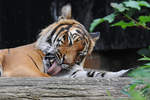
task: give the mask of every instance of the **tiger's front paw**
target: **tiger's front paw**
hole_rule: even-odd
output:
[[[78,71],[74,71],[71,75],[70,77],[73,78],[86,78],[87,76],[87,72],[83,70],[76,70]]]

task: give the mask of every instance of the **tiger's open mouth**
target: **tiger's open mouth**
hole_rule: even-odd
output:
[[[51,53],[47,53],[44,58],[43,61],[45,72],[46,73],[47,73],[52,76],[57,75],[62,69],[62,67],[60,63],[59,65],[57,59],[56,61],[56,56],[55,55]]]

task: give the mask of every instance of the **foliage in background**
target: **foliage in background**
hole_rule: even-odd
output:
[[[145,56],[150,57],[150,46],[147,48],[143,48],[137,51],[139,52],[136,52],[140,55],[144,55]]]
[[[140,11],[141,13],[143,9],[150,9],[150,3],[145,0],[126,0],[120,3],[111,3],[111,6],[114,10],[114,12],[102,18],[95,19],[92,23],[90,29],[91,33],[95,28],[95,27],[102,23],[106,21],[111,24],[110,25],[111,27],[118,26],[119,26],[123,29],[125,29],[128,27],[136,26],[137,27],[141,27],[145,29],[150,30],[150,28],[148,25],[149,22],[150,24],[150,13],[143,14],[139,14]],[[144,48],[138,51],[138,54],[142,55],[144,57],[139,60],[145,60],[149,62],[145,64],[144,65],[139,67],[130,73],[129,76],[133,77],[133,82],[129,85],[125,87],[122,91],[125,95],[128,95],[129,99],[130,100],[150,100],[150,45],[148,48]],[[121,20],[120,20],[116,22],[116,20],[119,16],[119,19],[121,16]]]
[[[133,77],[133,82],[129,85],[125,87],[122,91],[124,94],[128,95],[130,99],[128,100],[150,100],[150,57],[143,56],[145,57],[142,58],[138,60],[145,60],[149,62],[147,63],[142,66],[141,66],[130,73],[129,76]]]
[[[150,2],[149,4],[146,0],[129,0],[119,3],[112,3],[110,4],[111,6],[114,10],[114,12],[102,18],[95,19],[92,23],[90,27],[90,32],[92,32],[95,28],[97,26],[102,23],[106,21],[112,25],[109,26],[119,26],[124,29],[128,27],[136,26],[138,27],[142,27],[148,30],[150,30],[150,27],[146,26],[148,25],[146,24],[150,22],[150,13],[146,15],[143,15],[135,17],[136,16],[138,12],[143,11],[141,10],[148,8],[149,10],[150,6]],[[123,18],[121,19],[123,20],[120,20],[116,22],[115,21],[115,20],[118,16]]]

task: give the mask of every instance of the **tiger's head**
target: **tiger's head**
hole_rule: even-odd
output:
[[[45,72],[51,74],[51,75],[55,75],[63,69],[71,69],[72,66],[76,64],[82,66],[84,65],[84,62],[87,56],[90,55],[95,45],[96,41],[99,37],[99,32],[94,33],[90,35],[83,25],[81,24],[77,21],[73,19],[71,19],[71,6],[69,5],[62,7],[62,14],[56,22],[50,25],[46,28],[40,33],[40,36],[36,43],[37,48],[39,48],[45,55],[43,61],[45,68]]]

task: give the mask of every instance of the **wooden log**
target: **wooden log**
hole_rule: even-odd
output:
[[[8,100],[26,100],[30,99],[37,100],[111,100],[111,97],[107,95],[107,91],[109,91],[114,99],[116,100],[118,98],[127,98],[127,96],[123,95],[120,90],[126,85],[130,83],[130,78],[121,78],[105,79],[89,78],[83,79],[79,79],[59,78],[2,78],[4,77],[0,78],[0,100],[3,99]]]

